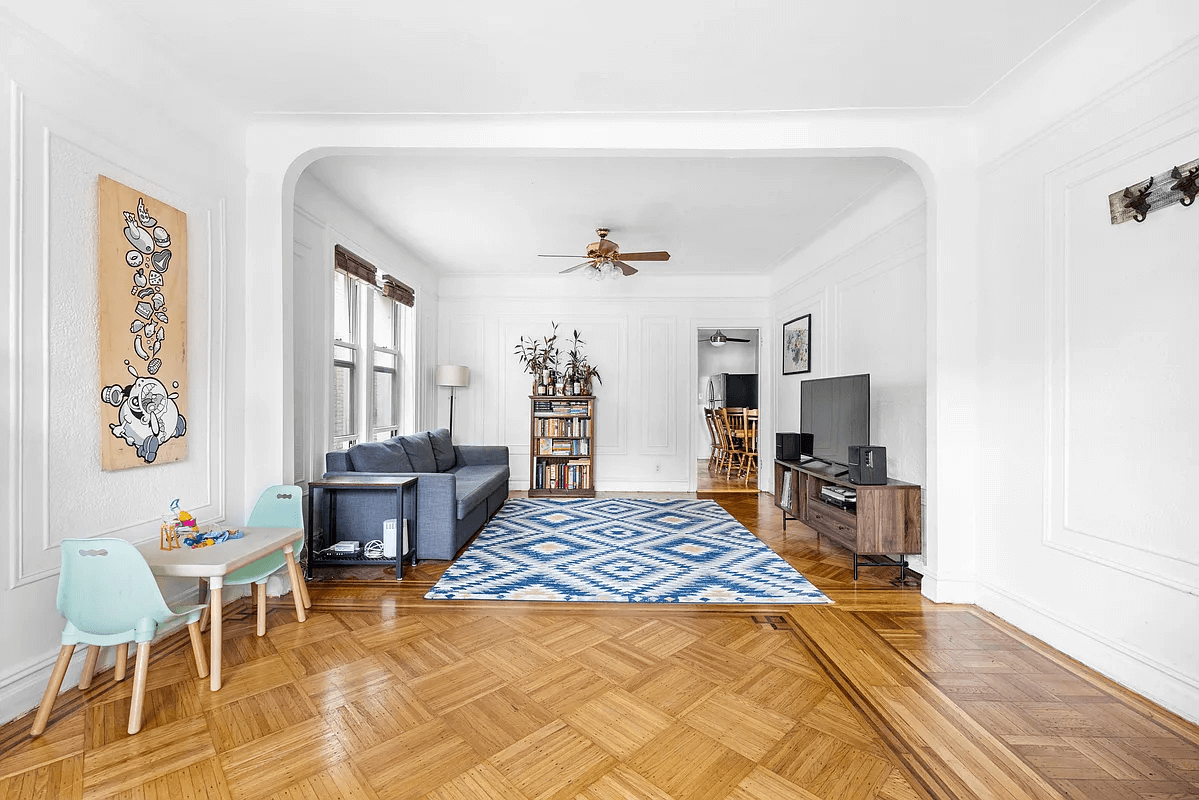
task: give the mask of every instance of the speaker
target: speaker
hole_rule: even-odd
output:
[[[850,445],[848,449],[849,473],[850,483],[862,485],[882,485],[887,483],[886,454],[886,448],[881,446],[859,445]]]
[[[813,435],[806,433],[776,433],[776,451],[775,460],[790,461],[799,461],[802,455],[811,455],[813,447]]]
[[[776,433],[776,449],[775,460],[782,461],[797,461],[800,457],[800,434],[796,433]]]

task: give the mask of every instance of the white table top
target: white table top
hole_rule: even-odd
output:
[[[153,541],[137,546],[154,574],[159,576],[204,578],[223,576],[272,552],[281,550],[284,546],[304,537],[304,530],[299,528],[237,527],[230,525],[229,530],[242,530],[245,537],[201,548],[192,549],[186,546],[170,551],[159,549],[158,543]]]

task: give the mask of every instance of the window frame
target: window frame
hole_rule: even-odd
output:
[[[402,356],[399,320],[401,315],[399,310],[401,304],[391,298],[384,296],[380,290],[376,295],[372,296],[370,304],[371,356],[371,375],[369,420],[371,420],[370,433],[371,441],[382,441],[398,435],[401,427],[400,420],[400,394]],[[377,411],[377,386],[375,382],[379,373],[391,374],[392,378],[391,397],[392,419],[390,424],[382,426],[375,426]],[[391,304],[391,325],[393,348],[378,346],[374,340],[376,321],[374,317],[378,306],[375,301]],[[390,368],[378,365],[374,356],[380,353],[393,356],[395,366]]]
[[[336,319],[339,311],[336,305],[336,285],[333,292],[334,304],[334,328],[330,392],[330,435],[332,450],[347,450],[360,441],[359,418],[358,363],[361,359],[362,351],[358,341],[361,330],[359,308],[359,285],[365,282],[343,272],[334,271],[334,281],[344,279],[346,283],[349,341],[336,338]],[[336,401],[335,393],[337,384],[336,372],[338,368],[349,368],[349,396],[347,400],[349,434],[336,434],[336,421],[335,417]],[[338,347],[353,351],[352,360],[338,358]]]

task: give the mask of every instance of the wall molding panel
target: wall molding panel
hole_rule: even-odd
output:
[[[1045,333],[1043,342],[1045,365],[1044,417],[1047,433],[1044,456],[1046,502],[1043,520],[1042,543],[1060,552],[1193,595],[1199,595],[1199,558],[1180,549],[1172,550],[1136,539],[1125,525],[1118,536],[1077,521],[1077,499],[1070,491],[1076,459],[1068,432],[1074,427],[1072,386],[1083,378],[1075,372],[1078,342],[1069,334],[1070,323],[1088,313],[1081,299],[1070,294],[1078,270],[1093,270],[1094,264],[1078,265],[1071,249],[1068,232],[1072,212],[1070,194],[1088,187],[1120,181],[1135,171],[1136,165],[1168,160],[1193,151],[1199,144],[1199,100],[1177,106],[1155,118],[1152,131],[1141,125],[1132,133],[1112,138],[1084,159],[1074,158],[1044,173],[1045,211]],[[1116,502],[1129,499],[1127,494],[1111,498]],[[1139,235],[1153,238],[1153,234],[1143,230]]]
[[[143,176],[157,168],[144,163],[128,169],[116,148],[30,98],[10,80],[11,135],[10,250],[18,374],[10,396],[20,422],[15,450],[16,500],[9,537],[9,590],[56,577],[59,567],[58,542],[67,535],[114,536],[140,543],[155,537],[162,513],[161,498],[179,496],[204,524],[225,519],[225,448],[224,419],[226,219],[224,198],[178,192]],[[194,434],[187,459],[182,462],[114,473],[98,473],[98,483],[123,495],[153,498],[112,509],[119,522],[90,519],[86,528],[56,517],[79,505],[51,503],[63,484],[78,487],[68,473],[73,469],[98,469],[98,457],[81,468],[76,460],[67,462],[68,470],[54,469],[54,442],[72,434],[53,421],[64,417],[57,404],[75,403],[66,416],[97,428],[83,431],[81,462],[90,459],[89,436],[100,436],[97,386],[95,349],[63,351],[65,336],[87,342],[95,320],[95,176],[102,172],[184,209],[189,221],[189,259],[194,266],[189,287],[189,340],[204,343],[193,347],[192,371],[200,370],[204,380],[193,381],[188,412]],[[78,292],[53,292],[60,280],[92,287]],[[74,499],[85,507],[90,501],[85,494]],[[77,375],[83,375],[83,387],[71,384]],[[86,221],[80,238],[79,221]]]

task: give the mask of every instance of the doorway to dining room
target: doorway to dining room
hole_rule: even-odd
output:
[[[760,335],[757,328],[698,328],[697,349],[698,378],[696,412],[698,416],[696,447],[697,492],[758,492],[757,419],[759,404]]]

